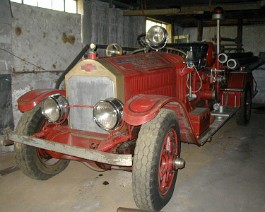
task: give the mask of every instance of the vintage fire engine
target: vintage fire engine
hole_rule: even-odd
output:
[[[243,125],[248,123],[251,113],[251,100],[256,91],[251,71],[247,66],[240,63],[240,58],[245,57],[247,53],[234,53],[229,55],[220,52],[219,43],[215,52],[212,43],[166,44],[167,38],[167,33],[165,29],[155,25],[144,36],[139,39],[143,48],[128,54],[123,54],[121,48],[116,44],[109,45],[107,50],[108,57],[97,58],[95,50],[96,46],[91,43],[89,51],[89,59],[84,59],[78,62],[65,76],[65,89],[34,90],[25,94],[18,99],[18,108],[23,114],[14,132],[8,132],[8,139],[15,142],[16,161],[22,172],[33,179],[45,180],[63,171],[68,165],[70,160],[80,161],[96,171],[115,169],[132,171],[132,179],[133,195],[137,206],[142,209],[159,210],[165,206],[173,195],[178,170],[184,167],[184,160],[180,157],[182,141],[200,146],[207,142],[226,121],[235,114],[237,123]]]

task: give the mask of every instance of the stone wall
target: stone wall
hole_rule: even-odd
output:
[[[136,39],[139,34],[145,31],[145,17],[123,17],[121,9],[109,8],[109,4],[93,0],[83,1],[84,10],[83,23],[81,19],[81,15],[62,12],[30,6],[13,2],[10,4],[8,0],[0,1],[0,47],[8,51],[0,51],[0,85],[1,87],[0,98],[7,100],[0,107],[4,111],[11,110],[7,113],[1,111],[1,120],[5,120],[0,123],[0,131],[8,125],[12,128],[16,125],[22,114],[17,110],[17,102],[18,97],[33,89],[46,88],[53,88],[56,80],[81,50],[83,45],[93,42],[100,44],[108,44],[112,42],[118,43],[122,46],[131,47],[135,47],[138,45]]]
[[[8,127],[12,129],[14,128],[14,125],[12,107],[11,83],[12,81],[11,72],[13,64],[13,57],[11,53],[12,51],[12,38],[11,40],[12,25],[11,8],[8,0],[2,0],[0,3],[0,137],[3,133],[3,129]]]
[[[60,73],[66,69],[67,67],[81,50],[82,49],[81,36],[81,15],[62,12],[46,9],[20,4],[12,3],[12,11],[13,15],[12,22],[12,52],[16,55],[12,69],[12,88],[14,119],[15,125],[18,121],[21,114],[17,109],[17,105],[16,101],[18,97],[30,90],[41,88],[52,88]]]

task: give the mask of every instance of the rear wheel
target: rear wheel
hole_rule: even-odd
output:
[[[175,113],[169,110],[162,109],[156,117],[156,118],[142,126],[136,144],[133,165],[133,171],[132,175],[133,179],[133,193],[136,204],[140,209],[151,210],[160,210],[167,204],[173,195],[177,174],[174,163],[180,155],[180,138],[179,129]]]
[[[249,85],[247,85],[244,90],[243,96],[241,98],[241,105],[237,113],[236,114],[236,121],[238,125],[247,125],[249,122],[251,116],[252,102],[252,98],[251,89]]]
[[[45,150],[30,146],[18,143],[15,143],[16,161],[18,166],[23,173],[31,178],[40,180],[44,180],[48,179],[64,170],[68,166],[69,162],[68,160],[52,158]],[[36,107],[32,110],[24,113],[21,118],[17,126],[16,131],[17,135],[32,135],[36,133],[41,131],[45,124],[46,120],[42,114],[39,107]]]

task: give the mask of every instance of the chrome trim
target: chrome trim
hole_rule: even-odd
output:
[[[221,91],[234,91],[243,92],[243,89],[229,88],[225,88],[227,89],[221,89]]]
[[[185,167],[185,160],[181,158],[176,158],[174,162],[174,166],[175,170],[181,169]]]
[[[93,110],[93,117],[97,125],[101,128],[108,131],[109,130],[113,130],[120,126],[120,125],[122,121],[123,108],[123,104],[119,99],[115,98],[109,98],[107,99],[99,101],[94,107]],[[103,103],[106,102],[110,103],[113,108],[115,111],[117,115],[117,121],[114,127],[110,129],[104,129],[103,127],[98,121],[95,117],[95,109],[99,104]]]
[[[218,56],[218,61],[223,64],[227,62],[228,58],[227,54],[223,53],[220,53]]]
[[[234,59],[229,59],[227,62],[227,67],[230,69],[235,69],[238,65],[236,60]]]
[[[68,109],[69,104],[67,99],[63,96],[59,94],[55,94],[48,97],[43,101],[41,106],[42,114],[47,118],[49,122],[55,123],[63,121],[68,117],[69,111],[69,107]],[[44,102],[48,99],[50,99],[54,101],[58,110],[59,110],[59,118],[55,121],[51,121],[49,117],[46,114],[43,109],[44,107]],[[61,99],[58,98],[62,97],[61,98]]]

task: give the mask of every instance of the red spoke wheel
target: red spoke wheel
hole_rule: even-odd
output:
[[[134,154],[132,179],[133,181],[133,193],[136,204],[140,209],[147,210],[155,210],[157,211],[163,208],[169,201],[172,197],[178,172],[175,168],[175,161],[180,155],[180,137],[179,128],[176,115],[172,110],[162,109],[156,117],[151,121],[143,125],[142,126],[137,140]]]
[[[16,161],[18,166],[23,173],[31,178],[41,180],[45,180],[50,178],[64,170],[68,166],[69,162],[68,160],[54,158],[51,156],[44,150],[31,146],[26,145],[19,143],[15,143]],[[20,135],[32,135],[41,131],[47,121],[42,114],[40,109],[38,106],[33,109],[24,113],[21,118],[18,124],[16,129],[16,133]]]
[[[161,195],[166,195],[173,182],[175,174],[174,163],[177,157],[178,153],[177,145],[176,145],[175,141],[177,141],[177,135],[175,130],[171,129],[167,134],[164,140],[164,142],[162,148],[160,159],[159,176],[159,186]]]

